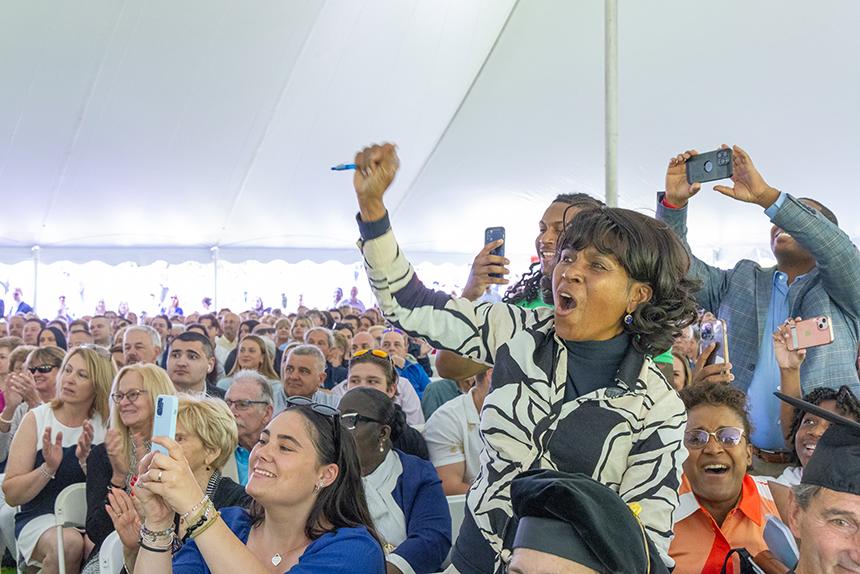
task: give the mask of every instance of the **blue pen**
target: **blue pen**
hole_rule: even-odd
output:
[[[331,170],[336,171],[343,171],[352,170],[356,169],[356,165],[351,163],[349,164],[339,164],[335,166],[331,167]]]

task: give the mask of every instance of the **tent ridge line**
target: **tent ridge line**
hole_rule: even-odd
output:
[[[456,108],[425,159],[409,186],[394,207],[390,210],[392,214],[396,214],[399,209],[412,194],[416,183],[420,180],[454,122],[456,120],[482,74],[487,64],[494,53],[514,14],[521,0],[515,0],[507,16],[490,48]]]

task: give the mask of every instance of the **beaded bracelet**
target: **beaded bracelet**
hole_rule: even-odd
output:
[[[201,500],[196,504],[188,511],[184,513],[180,514],[179,518],[180,522],[186,522],[189,516],[193,513],[199,509],[209,501],[210,501],[208,494],[205,494]]]
[[[140,538],[148,541],[154,544],[160,539],[168,538],[172,540],[172,539],[175,534],[175,530],[172,525],[165,529],[157,531],[153,531],[149,529],[143,524],[140,529]]]
[[[47,465],[43,463],[43,464],[39,466],[39,470],[42,475],[50,480],[56,479],[55,478],[55,474],[51,474],[47,469]]]
[[[215,523],[220,516],[220,512],[216,510],[215,516],[211,519],[206,522],[202,527],[200,527],[191,534],[190,537],[193,541],[195,539],[208,529],[211,525]]]
[[[188,527],[182,540],[187,540],[193,533],[210,520],[213,511],[215,511],[214,505],[209,501],[199,518],[193,525]]]

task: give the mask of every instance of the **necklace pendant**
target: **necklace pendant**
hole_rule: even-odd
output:
[[[277,553],[271,557],[271,562],[273,566],[277,566],[281,563],[282,559],[281,554]]]

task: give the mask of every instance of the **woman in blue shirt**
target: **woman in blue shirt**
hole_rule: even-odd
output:
[[[154,437],[152,442],[168,448],[169,456],[154,450],[141,461],[135,492],[145,516],[141,530],[141,546],[134,572],[253,574],[273,573],[308,574],[313,573],[344,574],[357,572],[379,574],[385,573],[383,552],[372,525],[360,479],[359,464],[354,441],[350,433],[342,429],[338,410],[300,398],[291,399],[286,410],[271,421],[250,454],[247,492],[253,499],[250,511],[232,507],[217,512],[195,480],[178,444],[164,437]],[[191,538],[171,560],[169,550],[174,540],[173,517],[176,512]]]
[[[394,407],[393,401],[383,392],[370,388],[356,388],[346,393],[340,403],[344,427],[352,431],[357,445],[367,502],[375,527],[385,545],[388,574],[421,574],[439,572],[451,546],[451,518],[441,482],[432,463],[392,448],[392,443],[406,426],[404,414]]]

